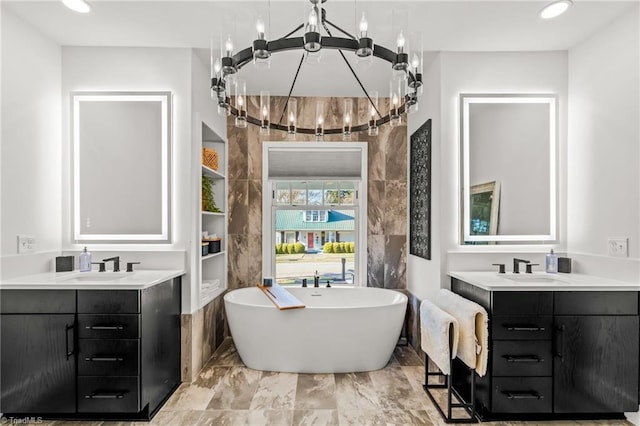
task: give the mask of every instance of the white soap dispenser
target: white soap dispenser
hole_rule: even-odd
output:
[[[79,259],[79,268],[80,272],[90,272],[91,270],[91,253],[87,251],[87,247],[84,247],[84,251],[80,254]]]
[[[551,249],[549,254],[546,255],[546,260],[545,264],[546,268],[545,268],[547,273],[557,273],[558,271],[558,258],[553,249]]]

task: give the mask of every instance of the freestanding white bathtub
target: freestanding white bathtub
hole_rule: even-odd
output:
[[[237,350],[245,365],[256,370],[303,373],[329,373],[369,371],[383,368],[389,361],[402,329],[408,297],[398,291],[374,288],[286,288],[307,306],[301,309],[278,310],[257,286],[230,291],[223,297],[229,326]]]

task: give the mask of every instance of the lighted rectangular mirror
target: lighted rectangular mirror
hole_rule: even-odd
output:
[[[72,92],[71,97],[71,114],[73,170],[73,239],[79,243],[170,243],[170,160],[171,138],[171,92]]]
[[[534,94],[460,94],[461,186],[461,244],[497,244],[548,243],[556,240],[557,228],[557,167],[556,160],[557,138],[557,96]]]

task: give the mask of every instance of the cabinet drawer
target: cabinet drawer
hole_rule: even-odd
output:
[[[528,315],[532,314],[553,315],[553,292],[541,292],[519,291],[515,292],[499,291],[495,291],[493,295],[492,313],[495,315]]]
[[[35,314],[44,313],[49,314],[68,313],[75,314],[76,294],[75,290],[2,290],[0,293],[0,312],[3,314],[16,314],[31,313]]]
[[[513,340],[542,340],[551,339],[552,335],[552,330],[553,316],[530,315],[528,316],[494,316],[491,321],[491,325],[492,339]]]
[[[552,409],[552,377],[503,377],[493,379],[492,404],[492,412],[497,413],[550,413]]]
[[[140,307],[139,292],[136,290],[79,290],[77,295],[78,299],[78,313],[98,314],[105,313],[117,314],[124,313],[130,313],[132,314],[140,312]]]
[[[555,315],[638,315],[638,292],[618,292],[614,291],[604,292],[581,292],[555,292]]]
[[[85,376],[133,376],[139,374],[139,340],[113,340],[91,339],[79,339],[78,368],[78,375]]]
[[[552,376],[552,348],[550,340],[527,340],[525,341],[494,341],[493,348],[493,363],[492,376]]]
[[[78,377],[78,412],[85,413],[107,413],[140,412],[139,382],[137,377]]]
[[[79,338],[100,339],[135,339],[140,337],[139,314],[111,315],[108,314],[102,315],[78,314]]]

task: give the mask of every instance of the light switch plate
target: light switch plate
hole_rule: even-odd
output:
[[[32,252],[35,250],[35,245],[36,241],[34,236],[22,235],[17,235],[18,249],[18,254]]]
[[[628,238],[619,238],[608,238],[608,255],[616,257],[628,257]]]

